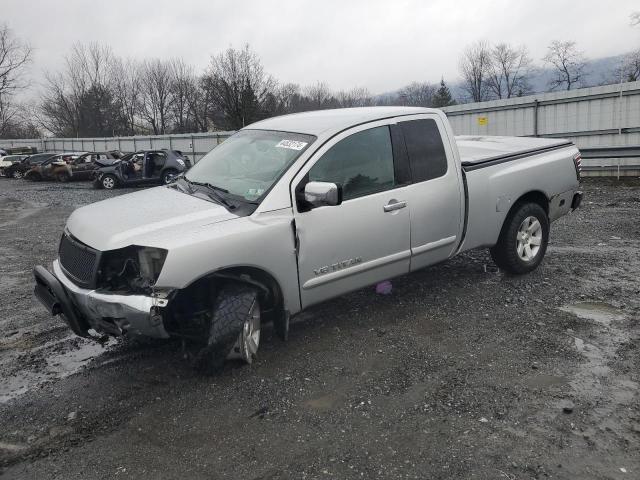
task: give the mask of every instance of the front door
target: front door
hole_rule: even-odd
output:
[[[335,183],[343,189],[343,200],[340,205],[318,207],[305,211],[303,202],[297,201],[294,210],[299,249],[298,257],[300,293],[303,308],[350,291],[408,272],[410,259],[410,207],[405,200],[406,186],[399,186],[394,170],[394,157],[389,127],[384,121],[357,127],[341,134],[321,148],[300,172],[292,184],[292,194],[299,196],[307,181],[322,181]]]
[[[140,152],[142,153],[137,153],[127,160],[120,162],[119,166],[124,183],[137,183],[142,181],[144,160],[144,153]]]

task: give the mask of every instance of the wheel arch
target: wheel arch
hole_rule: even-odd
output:
[[[549,212],[550,201],[545,193],[539,190],[532,190],[523,194],[514,201],[502,220],[497,236],[492,244],[494,246],[501,236],[508,221],[521,205],[527,203],[534,203],[540,206],[548,216]]]
[[[176,298],[181,304],[188,303],[192,300],[197,300],[195,296],[200,295],[204,292],[209,295],[210,306],[212,306],[216,295],[223,285],[232,282],[249,285],[259,291],[262,312],[264,319],[273,321],[275,331],[281,338],[286,339],[288,330],[288,313],[284,307],[284,294],[278,281],[271,273],[259,267],[247,265],[236,265],[204,274],[176,292]]]
[[[508,216],[514,211],[517,206],[526,203],[535,203],[542,207],[548,215],[549,213],[549,209],[550,201],[546,194],[539,190],[532,190],[520,196],[513,204],[507,216]]]

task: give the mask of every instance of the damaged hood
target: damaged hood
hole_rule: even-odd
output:
[[[222,206],[181,192],[173,188],[163,187],[156,187],[98,202],[75,210],[69,218],[67,224],[67,230],[80,241],[93,248],[103,251],[134,245],[154,246],[161,247],[167,243],[167,239],[183,236],[208,225],[239,218]]]

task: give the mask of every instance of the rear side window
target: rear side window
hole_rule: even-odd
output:
[[[316,181],[331,182],[343,186],[343,199],[347,200],[395,188],[394,164],[390,134],[388,126],[381,126],[356,133],[340,141],[325,153],[309,171],[309,181]]]
[[[441,136],[436,123],[433,119],[420,119],[418,120],[408,121],[399,123],[403,133],[412,172],[412,178],[414,183],[420,182],[443,176],[447,171],[447,160],[445,151]]]

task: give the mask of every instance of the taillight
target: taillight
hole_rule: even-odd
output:
[[[575,168],[576,172],[577,180],[580,181],[581,175],[581,166],[582,168],[581,161],[581,154],[577,153],[573,158]]]

